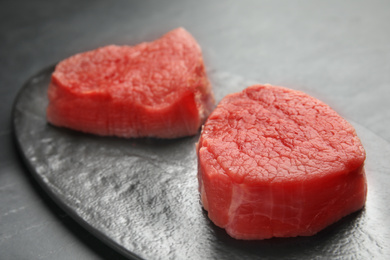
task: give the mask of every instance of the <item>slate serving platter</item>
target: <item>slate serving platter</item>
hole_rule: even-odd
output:
[[[14,104],[13,121],[16,141],[25,162],[37,180],[47,192],[62,208],[85,228],[118,251],[132,259],[327,259],[332,258],[383,259],[390,254],[390,230],[389,226],[390,206],[388,202],[390,179],[390,144],[363,127],[353,122],[367,152],[366,171],[368,182],[368,197],[365,209],[348,216],[314,236],[256,241],[241,241],[230,238],[223,230],[213,225],[208,219],[199,202],[195,145],[199,136],[169,140],[147,139],[123,139],[111,137],[100,137],[55,127],[46,122],[45,111],[47,104],[47,89],[54,66],[50,66],[29,79],[20,92]],[[226,73],[210,71],[209,75],[212,81],[217,101],[227,94],[239,91],[254,82]]]

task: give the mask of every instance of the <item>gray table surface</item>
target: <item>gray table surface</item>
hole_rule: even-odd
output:
[[[145,40],[149,41],[174,28],[182,26],[192,33],[203,49],[206,65],[209,70],[229,73],[247,79],[300,89],[326,102],[347,119],[360,125],[374,133],[385,143],[390,143],[390,55],[390,1],[379,1],[222,1],[46,1],[2,0],[0,7],[0,259],[122,259],[120,255],[87,232],[56,205],[39,186],[24,165],[15,146],[11,120],[12,104],[18,92],[28,78],[43,69],[73,54],[109,44],[135,44]]]

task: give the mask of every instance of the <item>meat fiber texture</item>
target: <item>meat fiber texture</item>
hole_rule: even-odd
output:
[[[52,124],[94,134],[106,136],[174,138],[196,134],[214,106],[214,99],[210,83],[207,77],[200,47],[192,36],[182,27],[169,32],[159,39],[149,43],[144,43],[134,46],[118,46],[112,45],[75,55],[59,63],[55,68],[48,91],[49,103],[47,110],[47,119]]]
[[[364,167],[365,151],[353,127],[326,104],[301,92],[269,85],[254,85],[239,93],[229,95],[224,98],[206,121],[197,145],[198,163],[198,178],[202,204],[207,211],[210,219],[218,226],[223,228],[234,238],[247,240],[280,237],[311,236],[345,216],[362,208],[365,204],[367,189]]]

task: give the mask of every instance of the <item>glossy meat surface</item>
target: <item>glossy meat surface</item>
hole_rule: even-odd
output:
[[[85,132],[101,135],[113,135],[123,137],[149,137],[172,138],[196,134],[200,126],[213,108],[214,102],[212,90],[206,74],[200,47],[192,36],[181,27],[168,33],[153,42],[140,44],[135,46],[118,46],[112,45],[75,55],[61,62],[57,65],[48,90],[49,104],[47,111],[48,121],[57,126],[62,126]]]
[[[210,116],[204,127],[197,147],[199,167],[198,176],[202,202],[212,221],[217,225],[224,228],[233,237],[241,239],[262,239],[275,237],[305,236],[314,234],[348,214],[363,207],[366,197],[366,181],[363,165],[365,158],[365,151],[353,127],[326,104],[301,92],[280,87],[256,85],[248,88],[242,92],[229,95],[224,98]]]

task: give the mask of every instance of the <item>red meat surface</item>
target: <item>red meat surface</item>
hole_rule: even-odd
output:
[[[218,226],[226,229],[227,233],[238,239],[263,239],[275,237],[311,236],[345,216],[362,208],[365,204],[367,188],[363,165],[365,158],[365,151],[353,127],[328,106],[320,101],[301,92],[280,87],[256,85],[247,88],[242,92],[229,95],[224,98],[206,121],[197,145],[198,163],[198,177],[202,203],[212,221]]]
[[[214,101],[211,87],[206,74],[200,47],[192,36],[185,29],[179,28],[168,33],[153,42],[140,44],[135,46],[118,46],[112,45],[75,55],[59,63],[54,71],[48,92],[49,100],[47,111],[47,118],[52,124],[99,135],[113,135],[123,137],[148,137],[173,138],[196,134],[213,107]]]

